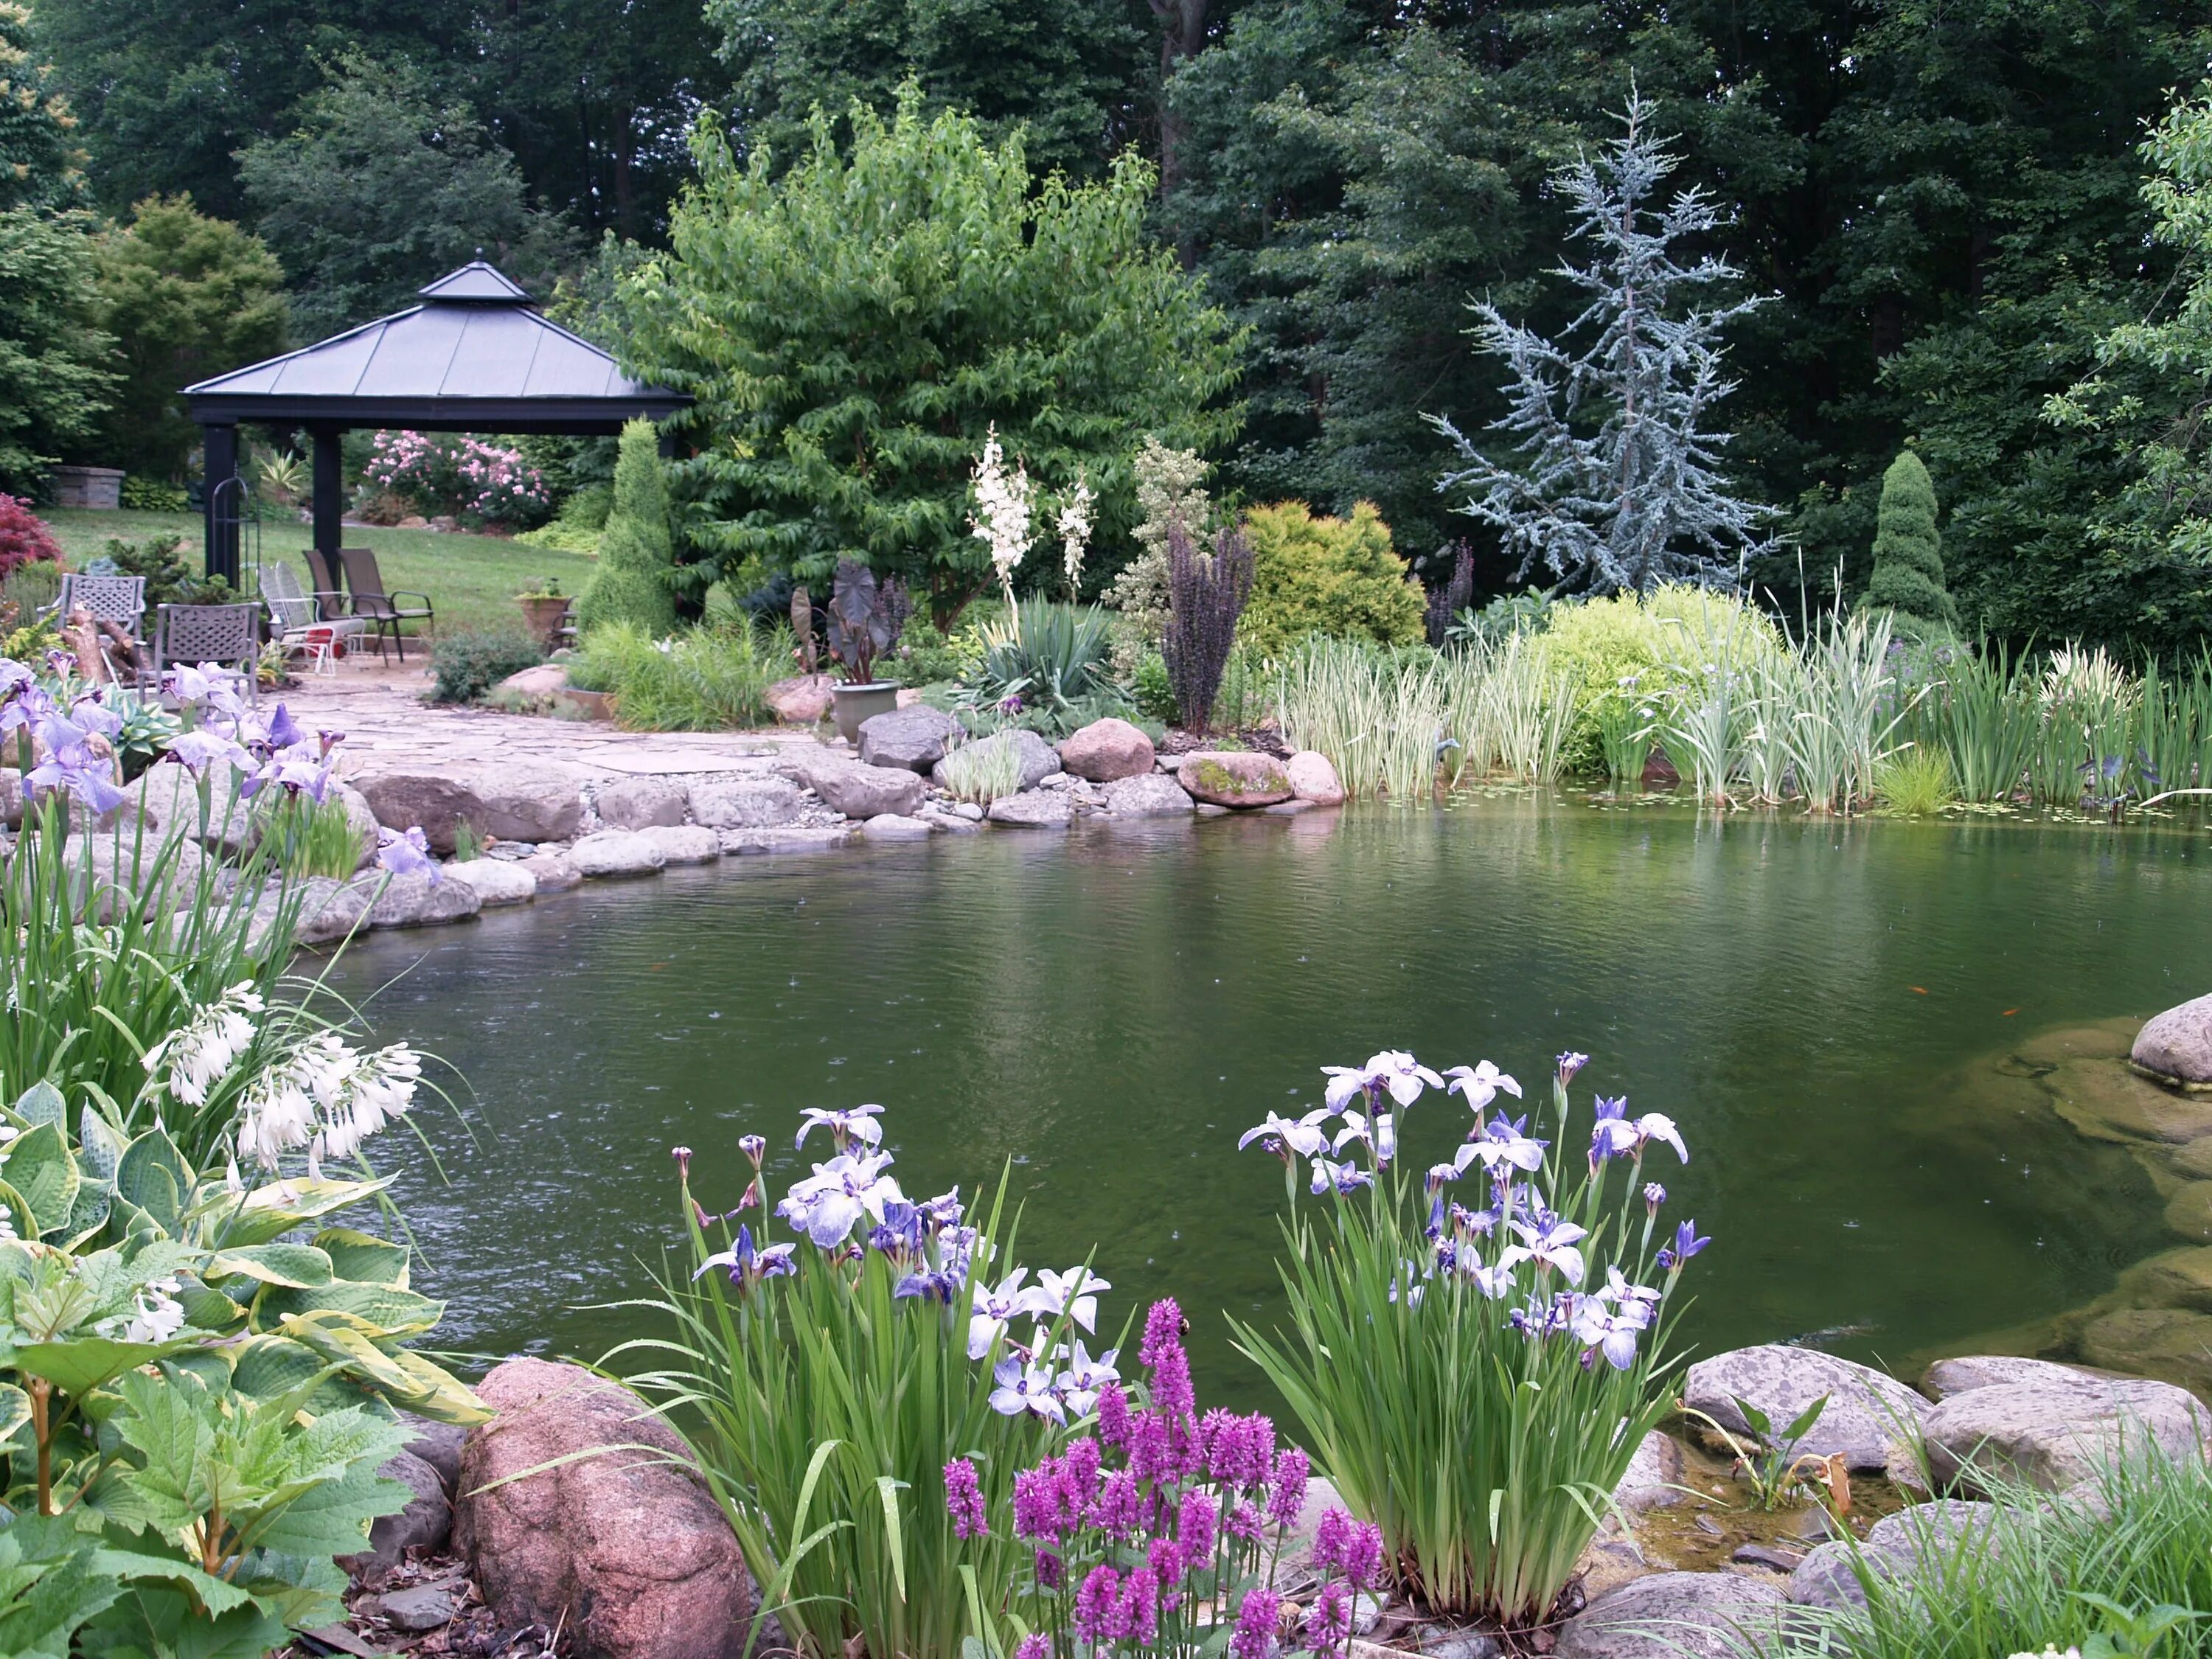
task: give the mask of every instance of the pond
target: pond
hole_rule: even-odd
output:
[[[2012,1046],[2050,1028],[2155,1012],[2212,983],[2212,854],[2201,828],[1785,819],[1511,794],[1419,813],[1379,808],[1053,833],[1002,832],[806,857],[736,860],[639,884],[598,884],[453,931],[374,937],[344,960],[334,982],[372,1007],[380,1036],[412,1039],[459,1069],[458,1113],[421,1113],[447,1180],[404,1140],[382,1143],[427,1261],[419,1286],[452,1299],[450,1346],[598,1356],[647,1326],[643,1315],[588,1306],[641,1293],[678,1224],[671,1145],[690,1144],[702,1194],[732,1203],[744,1182],[738,1135],[768,1134],[778,1188],[807,1168],[790,1150],[800,1107],[878,1102],[909,1194],[1010,1176],[1024,1208],[1020,1260],[1066,1267],[1095,1246],[1113,1320],[1137,1299],[1172,1291],[1192,1315],[1202,1382],[1229,1403],[1259,1402],[1261,1384],[1228,1346],[1220,1311],[1273,1318],[1283,1169],[1235,1138],[1267,1112],[1319,1104],[1321,1067],[1402,1047],[1437,1066],[1489,1058],[1534,1086],[1563,1048],[1595,1055],[1576,1092],[1583,1131],[1592,1086],[1680,1123],[1693,1161],[1656,1171],[1711,1237],[1682,1333],[1699,1350],[1790,1338],[1900,1366],[1933,1347],[2052,1315],[2109,1289],[2119,1267],[2169,1243],[2148,1178],[2129,1155],[1978,1088]],[[1407,1127],[1421,1162],[1464,1132],[1464,1109],[1432,1096]]]

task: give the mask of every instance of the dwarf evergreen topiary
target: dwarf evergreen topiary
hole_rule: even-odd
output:
[[[623,430],[615,475],[613,505],[600,536],[599,565],[576,605],[580,635],[610,622],[632,622],[656,640],[672,632],[677,618],[669,575],[674,563],[666,487],[658,453],[658,435],[652,422],[641,419],[629,422]]]
[[[1261,654],[1279,654],[1312,633],[1334,638],[1366,638],[1387,644],[1410,643],[1423,638],[1425,592],[1393,549],[1389,528],[1372,502],[1358,501],[1348,519],[1314,514],[1304,501],[1290,501],[1251,508],[1245,523],[1254,547],[1255,571],[1252,596],[1239,628],[1239,641]]]
[[[1879,504],[1872,577],[1863,602],[1866,608],[1887,608],[1901,619],[1931,626],[1956,627],[1956,607],[1945,586],[1935,489],[1926,467],[1917,455],[1909,451],[1901,453],[1885,473]]]

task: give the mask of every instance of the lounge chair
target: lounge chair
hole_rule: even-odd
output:
[[[349,611],[346,598],[338,579],[329,561],[319,548],[310,547],[302,550],[308,567],[312,592],[322,620],[331,621],[347,616]]]
[[[338,550],[355,616],[367,619],[374,628],[380,659],[386,637],[391,638],[403,664],[405,659],[401,623],[420,619],[428,624],[427,631],[434,633],[434,612],[428,595],[410,591],[388,592],[384,586],[374,550],[364,546]],[[402,601],[419,601],[419,605],[407,605]]]
[[[327,616],[317,600],[302,588],[298,575],[287,562],[264,565],[260,572],[261,593],[271,619],[272,635],[288,655],[304,654],[315,672],[330,671],[340,641],[356,641],[370,625],[367,618]]]

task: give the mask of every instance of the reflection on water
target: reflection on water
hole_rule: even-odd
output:
[[[779,1185],[806,1168],[789,1149],[800,1106],[880,1102],[909,1192],[977,1183],[1012,1164],[1026,1261],[1065,1266],[1095,1245],[1114,1312],[1171,1291],[1194,1316],[1196,1358],[1231,1400],[1257,1400],[1257,1383],[1227,1347],[1219,1310],[1264,1316],[1273,1307],[1281,1166],[1233,1140],[1267,1109],[1319,1103],[1319,1066],[1401,1046],[1437,1066],[1488,1058],[1533,1081],[1569,1046],[1596,1056],[1579,1082],[1680,1121],[1694,1162],[1659,1175],[1713,1237],[1684,1334],[1701,1349],[1804,1334],[1853,1357],[1895,1358],[2083,1303],[2166,1240],[2149,1176],[2123,1148],[2081,1139],[2051,1112],[1990,1109],[1960,1077],[2043,1029],[2156,1011],[2212,982],[2212,934],[2201,926],[2212,869],[2202,833],[2063,826],[1771,821],[1511,797],[1416,814],[1389,810],[966,837],[784,860],[737,860],[636,884],[602,884],[457,929],[373,939],[337,977],[356,997],[380,986],[374,1019],[453,1061],[471,1087],[465,1126],[425,1114],[450,1184],[401,1141],[384,1144],[428,1260],[422,1286],[452,1298],[454,1346],[597,1354],[642,1326],[635,1313],[579,1308],[640,1293],[676,1220],[670,1145],[690,1144],[702,1194],[737,1197],[741,1132],[769,1133]],[[1463,1132],[1460,1108],[1433,1099],[1407,1125],[1413,1158]]]

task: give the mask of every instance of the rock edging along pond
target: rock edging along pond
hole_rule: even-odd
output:
[[[450,769],[400,764],[367,768],[341,787],[349,813],[399,832],[419,827],[431,852],[447,860],[439,878],[403,877],[374,897],[379,878],[317,883],[301,925],[302,944],[331,943],[359,927],[420,927],[465,920],[487,907],[519,903],[590,879],[650,875],[672,866],[711,862],[726,855],[826,850],[854,840],[892,842],[975,833],[985,827],[1063,830],[1082,820],[1121,821],[1259,811],[1282,816],[1342,803],[1346,794],[1329,761],[1310,750],[1280,758],[1252,751],[1203,751],[1160,757],[1141,729],[1115,718],[1093,722],[1056,745],[1019,728],[948,750],[963,729],[941,712],[917,704],[865,721],[857,750],[822,743],[796,744],[702,773],[617,776],[559,762],[501,763]],[[1000,754],[1015,787],[985,804],[958,798],[964,763]]]
[[[1580,1606],[1556,1628],[1554,1652],[1569,1659],[1643,1659],[1741,1653],[1738,1640],[1777,1633],[1792,1609],[1832,1612],[1865,1605],[1863,1575],[1899,1587],[1946,1546],[1989,1531],[2002,1517],[1992,1496],[2033,1490],[2075,1504],[2109,1459],[2149,1441],[2175,1462],[2201,1463],[2212,1446],[2212,1413],[2182,1388],[2007,1355],[1938,1361],[1915,1389],[1881,1372],[1810,1349],[1767,1346],[1717,1354],[1689,1369],[1675,1431],[1654,1431],[1614,1494],[1615,1514],[1580,1564]],[[480,1390],[498,1414],[471,1431],[459,1454],[453,1533],[489,1606],[507,1623],[568,1624],[583,1659],[733,1659],[743,1650],[757,1598],[720,1510],[684,1463],[678,1442],[635,1395],[580,1367],[516,1358],[495,1367]],[[1796,1449],[1816,1457],[1828,1443],[1853,1468],[1883,1471],[1861,1505],[1836,1516],[1819,1504],[1784,1512],[1763,1541],[1735,1544],[1726,1521],[1747,1519],[1711,1449],[1689,1427],[1701,1413],[1741,1425],[1741,1404],[1778,1424],[1825,1394],[1834,1427],[1808,1433]],[[1353,1659],[1407,1652],[1480,1656],[1502,1651],[1485,1632],[1439,1628],[1409,1604],[1387,1603],[1365,1618]],[[1314,1547],[1304,1533],[1285,1543],[1286,1565]],[[1307,1507],[1315,1515],[1336,1500],[1322,1481]]]

